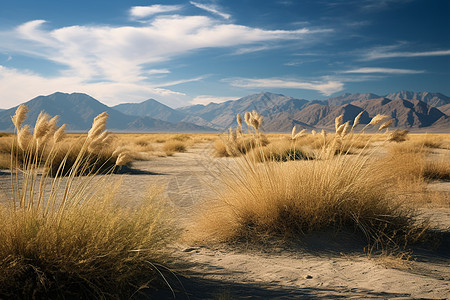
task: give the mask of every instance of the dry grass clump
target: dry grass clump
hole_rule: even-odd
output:
[[[306,233],[333,228],[337,230],[347,229],[359,232],[373,249],[403,247],[422,238],[426,227],[426,223],[420,223],[411,209],[403,206],[392,191],[393,179],[372,163],[371,156],[356,155],[347,157],[342,150],[345,143],[351,145],[358,137],[349,123],[342,124],[342,118],[336,118],[336,134],[329,143],[325,130],[320,133],[323,147],[316,160],[298,160],[281,162],[289,159],[254,159],[247,156],[238,159],[239,168],[229,170],[232,175],[224,175],[223,186],[218,192],[216,200],[202,213],[191,231],[195,239],[207,242],[234,242],[254,240],[265,240],[275,236],[286,238],[295,238]],[[381,131],[390,125],[385,116],[376,116],[368,126],[381,124]],[[305,132],[297,133],[294,128],[291,138],[291,145],[304,136]],[[252,153],[265,153],[269,147],[256,147]],[[358,117],[354,123],[358,124]]]
[[[372,168],[365,157],[351,158],[338,156],[326,161],[294,161],[285,163],[273,162],[257,164],[249,160],[241,161],[240,168],[224,179],[224,187],[218,192],[217,201],[202,214],[192,231],[201,241],[232,242],[247,240],[264,240],[276,236],[287,238],[294,238],[306,233],[334,228],[335,230],[348,229],[357,231],[364,235],[371,246],[377,248],[404,246],[421,238],[423,234],[423,226],[417,226],[414,213],[394,200],[394,195],[388,191],[391,184],[390,178]]]
[[[70,297],[95,299],[112,298],[123,299],[128,298],[142,286],[160,286],[162,281],[157,268],[162,268],[160,264],[165,263],[168,255],[163,249],[174,236],[173,228],[167,221],[168,216],[153,194],[143,201],[141,205],[132,209],[124,207],[111,199],[113,195],[106,191],[105,195],[97,195],[82,199],[71,198],[65,208],[53,209],[44,213],[43,207],[35,207],[31,209],[21,207],[14,210],[4,205],[0,206],[0,216],[3,221],[0,231],[0,297],[7,299],[46,298],[63,298]],[[80,200],[80,204],[71,201]],[[105,190],[109,185],[103,185]]]
[[[244,133],[243,126],[243,121],[241,115],[237,114],[237,118],[238,127],[234,129],[230,127],[229,130],[228,136],[220,141],[216,141],[214,145],[215,153],[216,157],[226,157],[230,156],[235,157],[245,154],[255,147],[261,147],[266,146],[269,142],[266,136],[259,131],[263,118],[260,114],[255,111],[245,113],[245,123],[247,124],[248,134]]]
[[[307,160],[315,158],[313,152],[305,147],[300,146],[294,141],[290,141],[282,140],[277,142],[273,142],[265,147],[257,147],[253,149],[247,153],[247,157],[253,161],[259,162],[270,161],[281,161],[300,160],[305,159]]]
[[[388,140],[388,141],[397,142],[397,143],[401,142],[406,141],[408,132],[410,131],[406,130],[399,130],[397,129],[389,133]]]
[[[10,299],[47,298],[129,298],[142,287],[155,286],[160,278],[159,264],[167,258],[166,245],[175,236],[169,212],[155,196],[156,192],[152,192],[141,204],[132,208],[126,206],[116,193],[118,186],[108,184],[108,175],[95,177],[96,171],[85,174],[84,170],[92,170],[86,157],[87,153],[95,153],[108,136],[105,125],[107,115],[101,114],[96,118],[77,155],[66,177],[62,176],[67,161],[68,153],[58,167],[54,178],[50,178],[48,173],[43,171],[56,161],[52,158],[58,154],[59,145],[63,140],[63,127],[57,128],[47,141],[49,157],[45,160],[40,159],[45,148],[40,148],[49,130],[43,131],[48,117],[42,117],[36,125],[33,133],[21,142],[20,132],[29,128],[20,126],[26,114],[19,108],[13,120],[18,132],[14,139],[10,161],[17,162],[17,151],[24,151],[24,163],[11,164],[11,187],[0,194],[0,216],[2,223],[0,230],[0,298]],[[127,154],[121,151],[114,163],[122,166],[127,160]]]
[[[427,160],[423,169],[423,177],[427,180],[450,180],[450,157],[447,156],[447,159],[435,160]]]
[[[24,104],[18,108],[15,116],[12,119],[16,127],[16,135],[8,147],[1,145],[2,153],[7,149],[10,160],[9,167],[25,170],[31,165],[38,165],[52,176],[67,175],[71,172],[77,172],[77,174],[88,174],[94,172],[107,172],[119,166],[129,163],[129,158],[125,164],[123,159],[119,160],[119,156],[133,157],[128,150],[115,147],[114,138],[106,129],[106,125],[108,114],[102,113],[94,119],[92,127],[87,135],[82,135],[77,138],[67,139],[65,131],[65,123],[61,127],[57,127],[58,116],[51,118],[48,114],[41,112],[32,131],[29,125],[22,126],[27,114],[28,110]],[[80,168],[72,168],[78,161],[82,162]],[[14,159],[11,159],[11,152],[14,152]]]
[[[167,155],[173,155],[173,153],[178,152],[185,152],[186,150],[186,146],[184,142],[175,140],[169,140],[165,142],[162,149],[166,154]]]

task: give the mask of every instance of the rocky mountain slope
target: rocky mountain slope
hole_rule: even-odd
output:
[[[40,112],[44,111],[52,116],[59,115],[59,124],[68,123],[68,130],[77,131],[81,131],[88,130],[91,126],[94,117],[103,112],[107,112],[109,116],[107,125],[109,129],[119,131],[171,131],[175,132],[198,131],[214,131],[210,128],[206,127],[184,122],[173,123],[148,117],[139,117],[127,115],[120,112],[103,104],[97,100],[85,94],[79,93],[68,94],[58,92],[47,96],[39,96],[29,101],[25,102],[29,109],[28,117],[25,124],[34,124]],[[13,116],[17,107],[12,108],[0,112],[0,130],[13,131],[13,126],[11,120],[11,116]]]

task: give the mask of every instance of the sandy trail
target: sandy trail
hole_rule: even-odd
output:
[[[194,247],[190,245],[176,245],[175,261],[179,260],[187,262],[179,273],[183,288],[173,279],[172,284],[176,291],[176,299],[363,299],[450,299],[450,247],[449,243],[450,227],[450,208],[424,209],[424,213],[430,216],[435,226],[445,233],[444,243],[437,250],[431,251],[425,247],[416,249],[414,261],[400,264],[398,260],[371,258],[364,254],[364,245],[345,234],[321,233],[307,237],[298,243],[288,246],[274,246],[269,249],[252,245],[245,249],[245,245],[238,249],[225,246],[216,248]],[[132,170],[125,170],[124,174],[114,174],[112,178],[121,178],[123,182],[119,195],[138,201],[144,197],[149,186],[165,186],[165,193],[171,204],[178,209],[180,221],[188,221],[198,201],[214,195],[212,189],[217,187],[216,171],[225,169],[233,163],[231,159],[214,159],[209,146],[205,144],[196,144],[186,153],[178,153],[171,157],[156,157],[148,161],[134,162]],[[156,299],[173,298],[170,290],[163,290],[151,295]],[[450,182],[438,182],[432,188],[450,192]],[[10,178],[3,173],[0,177],[0,185],[7,185]]]

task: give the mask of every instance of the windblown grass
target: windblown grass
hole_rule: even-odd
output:
[[[172,223],[171,212],[162,203],[157,191],[150,192],[140,205],[127,206],[117,193],[118,184],[108,184],[109,175],[95,176],[98,171],[93,171],[86,158],[105,142],[106,114],[101,114],[96,118],[80,149],[75,149],[76,157],[66,176],[62,176],[70,154],[66,153],[53,178],[49,177],[49,172],[41,172],[55,162],[54,156],[59,153],[58,143],[62,141],[56,128],[52,143],[46,143],[49,148],[39,148],[40,143],[47,137],[39,133],[47,118],[42,119],[40,125],[36,124],[34,133],[28,137],[26,145],[20,139],[21,123],[25,116],[23,107],[13,119],[19,135],[14,138],[11,156],[11,188],[3,192],[0,204],[0,216],[2,223],[0,230],[0,298],[17,299],[40,298],[115,298],[120,299],[127,298],[147,287],[157,287],[164,282],[160,269],[168,257],[167,244],[177,236]],[[118,165],[123,165],[130,158],[122,151],[114,162]],[[24,150],[24,162],[18,162],[17,154]],[[43,149],[47,149],[49,159],[41,160]]]
[[[217,192],[217,196],[200,214],[190,232],[194,239],[208,243],[219,242],[263,241],[278,237],[285,239],[297,238],[311,232],[331,229],[338,230],[352,230],[365,237],[371,249],[391,249],[408,245],[422,239],[427,225],[425,221],[419,221],[414,211],[397,200],[396,194],[392,192],[393,180],[391,174],[386,174],[373,163],[372,155],[359,154],[351,156],[346,155],[344,144],[351,145],[358,140],[359,135],[352,132],[354,127],[347,123],[343,124],[337,117],[336,124],[336,132],[330,140],[325,132],[321,132],[322,148],[313,160],[299,160],[282,162],[282,159],[257,160],[246,157],[238,158],[238,168],[228,170],[229,175],[223,174],[222,186]],[[386,116],[376,116],[368,126],[378,126],[384,130],[387,126]],[[294,129],[291,139],[295,141],[299,137]],[[376,148],[370,151],[375,153]]]

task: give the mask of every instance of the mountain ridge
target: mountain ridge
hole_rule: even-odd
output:
[[[209,132],[214,130],[207,127],[185,122],[172,123],[148,117],[137,117],[124,114],[107,106],[89,95],[82,93],[72,93],[70,94],[58,92],[49,95],[36,97],[24,103],[29,109],[28,116],[24,124],[34,124],[40,112],[44,111],[52,116],[59,115],[59,124],[66,123],[68,131],[84,131],[89,129],[95,116],[103,112],[107,112],[109,116],[107,125],[110,130],[123,131],[175,131],[179,132],[192,131],[202,131]],[[14,129],[11,118],[18,106],[0,112],[0,130],[12,131]]]
[[[383,97],[372,93],[348,93],[325,100],[311,100],[299,99],[288,96],[266,92],[246,96],[236,100],[231,100],[220,103],[199,104],[174,109],[155,100],[151,99],[138,103],[125,103],[110,107],[84,93],[74,93],[68,94],[59,92],[46,96],[38,96],[26,102],[30,109],[29,118],[29,123],[33,124],[39,112],[43,110],[51,115],[61,115],[61,123],[68,123],[68,130],[76,130],[80,131],[89,129],[95,116],[104,111],[111,115],[108,121],[108,128],[118,131],[181,132],[210,132],[216,130],[225,130],[229,127],[236,127],[236,115],[255,110],[265,117],[261,128],[268,132],[288,132],[295,124],[298,128],[315,129],[326,128],[331,129],[334,125],[334,119],[342,113],[344,117],[344,122],[353,120],[355,116],[362,112],[361,123],[366,124],[377,114],[385,114],[394,119],[394,126],[398,128],[413,129],[423,128],[438,129],[450,131],[450,118],[446,112],[450,111],[450,98],[440,93],[402,91],[389,94]],[[7,110],[0,111],[0,130],[12,130],[11,116],[15,113],[15,107]]]

